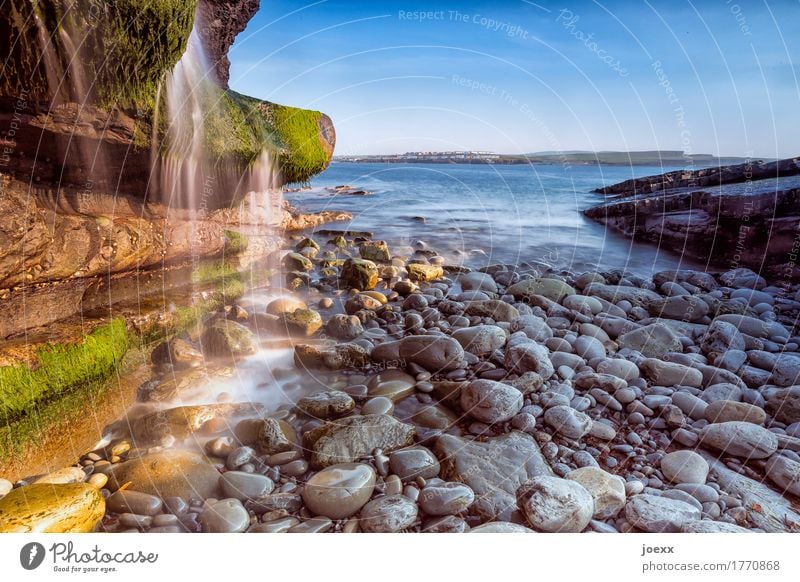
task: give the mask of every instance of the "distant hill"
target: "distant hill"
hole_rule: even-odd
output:
[[[559,164],[580,165],[642,165],[687,166],[697,165],[702,166],[729,165],[751,161],[742,157],[725,157],[719,158],[710,154],[694,154],[688,155],[678,150],[661,150],[628,152],[616,151],[601,151],[597,152],[575,150],[563,152],[549,151],[513,155],[484,152],[411,152],[403,154],[370,155],[358,156],[335,156],[334,161],[347,162],[426,164]]]

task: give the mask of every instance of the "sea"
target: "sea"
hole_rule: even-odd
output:
[[[659,174],[681,168],[673,166],[528,165],[413,164],[333,162],[327,170],[314,178],[308,188],[285,194],[288,201],[306,212],[346,211],[352,214],[352,220],[319,226],[317,230],[365,231],[388,242],[393,254],[402,254],[418,248],[429,248],[446,258],[449,263],[475,268],[498,263],[546,267],[578,273],[591,270],[620,270],[640,276],[647,276],[659,271],[678,268],[705,269],[706,265],[682,256],[669,247],[633,241],[583,216],[581,211],[604,201],[606,196],[592,192],[596,188],[632,178]],[[369,194],[357,195],[333,192],[333,187],[347,185]]]

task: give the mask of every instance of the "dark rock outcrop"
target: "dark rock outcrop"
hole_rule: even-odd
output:
[[[753,177],[768,173],[772,178],[747,179],[742,166],[724,167],[707,179],[716,186],[663,188],[664,184],[685,184],[689,177],[679,179],[676,173],[630,181],[607,187],[603,191],[622,194],[617,198],[584,211],[585,215],[629,237],[658,244],[662,247],[726,269],[747,267],[780,280],[791,281],[800,277],[800,270],[796,265],[800,244],[797,237],[800,232],[800,176],[800,157],[761,166],[761,171],[752,170]]]
[[[228,58],[228,51],[238,34],[244,30],[250,20],[256,13],[260,6],[260,0],[205,0],[198,5],[198,30],[204,45],[206,54],[216,71],[218,83],[224,88],[228,88],[230,70],[230,62]]]

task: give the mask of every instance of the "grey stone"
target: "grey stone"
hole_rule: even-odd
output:
[[[628,522],[639,529],[651,533],[670,533],[680,531],[684,523],[699,520],[702,512],[696,507],[686,502],[649,494],[640,494],[631,497],[626,505],[625,514]]]
[[[538,476],[523,484],[517,491],[517,499],[519,508],[534,529],[546,532],[577,533],[583,531],[589,523],[594,512],[594,498],[579,482],[550,476]]]

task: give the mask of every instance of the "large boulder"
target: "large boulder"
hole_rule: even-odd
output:
[[[0,533],[86,533],[94,531],[100,523],[105,511],[105,500],[97,488],[85,483],[54,484],[38,483],[15,489],[0,499]]]
[[[517,299],[526,300],[530,300],[533,295],[540,295],[559,303],[565,296],[572,295],[576,293],[575,289],[566,283],[557,279],[543,278],[533,278],[520,281],[510,286],[507,291]]]
[[[368,290],[372,289],[376,286],[379,279],[379,273],[377,265],[370,260],[351,258],[346,260],[341,271],[340,277],[341,283],[350,288],[361,290]]]
[[[317,469],[341,463],[351,463],[372,454],[375,449],[379,448],[387,453],[411,445],[414,438],[415,430],[413,426],[402,423],[390,416],[375,414],[374,415],[354,416],[324,424],[304,434],[304,445],[311,450],[311,465]]]
[[[771,432],[765,428],[748,422],[738,421],[726,422],[706,425],[700,432],[700,441],[704,446],[721,451],[727,454],[748,459],[765,459],[775,453],[778,447],[778,438],[776,434]]]
[[[209,356],[224,357],[235,357],[251,355],[257,351],[257,341],[255,335],[246,327],[233,321],[222,319],[218,319],[206,328],[201,337],[201,343],[204,353]]]
[[[399,362],[401,366],[408,362],[414,363],[432,372],[449,371],[465,367],[464,350],[459,342],[451,337],[440,335],[415,335],[406,337],[399,341],[389,342],[376,346],[371,353],[372,359],[377,362]]]
[[[535,476],[552,474],[535,440],[529,435],[516,431],[483,442],[468,440],[452,435],[442,435],[437,440],[433,450],[441,463],[441,478],[464,483],[474,491],[476,499],[472,507],[484,520],[499,520],[508,521],[516,508],[516,493],[520,486]]]
[[[108,489],[115,491],[127,483],[132,490],[151,494],[165,499],[169,497],[180,497],[187,501],[194,500],[202,501],[217,494],[220,475],[216,468],[199,455],[185,451],[169,450],[163,452],[150,454],[115,465],[109,472]]]

